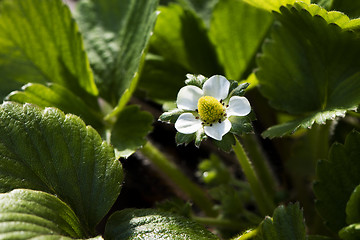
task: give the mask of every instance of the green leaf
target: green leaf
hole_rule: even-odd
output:
[[[326,20],[326,22],[330,24],[333,23],[344,29],[358,28],[359,26],[359,19],[351,19],[346,15],[340,12],[336,11],[327,11],[323,8],[315,4],[308,4],[301,2],[297,2],[295,6],[299,9],[300,8],[306,9],[313,17],[316,16],[320,16]]]
[[[95,128],[98,129],[103,126],[102,121],[102,116],[99,111],[97,111],[90,107],[82,98],[60,85],[53,83],[47,84],[45,85],[39,84],[30,83],[22,87],[22,91],[15,91],[10,94],[6,97],[6,100],[14,101],[20,103],[32,103],[37,105],[41,107],[55,107],[60,109],[66,113],[71,113],[81,117],[86,123],[91,125]]]
[[[229,119],[232,125],[230,132],[236,135],[240,136],[243,134],[253,133],[253,127],[251,122],[251,118],[248,116],[230,116]]]
[[[235,145],[235,139],[233,134],[232,133],[228,133],[224,135],[221,141],[220,141],[213,139],[213,141],[214,145],[218,147],[221,150],[225,152],[230,152],[232,150],[232,146]]]
[[[152,129],[153,118],[151,114],[145,111],[141,111],[138,106],[132,105],[134,106],[128,106],[120,113],[111,133],[111,142],[114,146],[119,157],[128,157],[139,148],[143,146],[146,142],[145,138]]]
[[[300,128],[303,128],[308,129],[312,127],[314,123],[321,124],[326,124],[326,120],[335,120],[337,116],[338,117],[344,117],[346,112],[346,110],[340,109],[334,109],[336,110],[326,111],[322,111],[311,114],[309,114],[309,116],[296,119],[292,121],[277,125],[274,126],[269,128],[261,134],[265,138],[267,138],[282,137],[293,133]]]
[[[143,69],[140,76],[138,88],[146,92],[148,97],[157,101],[175,101],[178,93],[179,89],[184,86],[185,75],[187,74],[187,70],[180,65],[169,60],[165,60],[163,57],[151,54],[147,54]]]
[[[177,63],[191,73],[199,73],[205,76],[209,76],[223,72],[217,61],[217,57],[214,49],[207,35],[207,32],[203,22],[195,15],[193,11],[187,10],[176,4],[171,4],[168,6],[159,8],[160,13],[154,30],[154,33],[150,41],[151,51],[163,57],[167,60]]]
[[[360,17],[360,3],[359,1],[347,0],[332,0],[332,3],[331,8],[335,10],[343,12],[351,18],[356,18]]]
[[[79,220],[70,207],[56,197],[46,193],[37,191],[21,189],[17,189],[10,192],[0,194],[0,239],[71,239],[86,238],[88,234],[85,229],[83,229]]]
[[[302,210],[300,208],[298,203],[295,204],[291,204],[287,206],[280,206],[276,208],[274,212],[273,219],[267,217],[263,222],[261,226],[261,232],[264,240],[287,240],[291,239],[302,240],[307,240],[305,226]]]
[[[218,2],[220,0],[178,0],[176,1],[184,7],[186,7],[193,10],[194,11],[201,17],[206,24],[207,25],[209,25],[212,17],[213,9]]]
[[[232,89],[230,87],[228,98],[231,98],[233,96],[244,96],[245,94],[245,89],[251,84],[247,83],[243,83],[238,85],[237,84],[236,88]]]
[[[326,9],[326,10],[330,10],[332,3],[333,5],[333,0],[315,0],[311,1],[312,3],[317,4],[317,5],[322,7]]]
[[[72,18],[69,9],[59,0],[48,1],[36,0],[5,0],[0,2],[0,68],[1,98],[5,97],[9,92],[19,88],[25,83],[32,82],[40,83],[53,82],[61,85],[79,94],[84,89],[89,93],[95,95],[98,93],[86,55],[83,49],[83,43],[76,24]]]
[[[226,77],[238,81],[246,77],[244,75],[253,62],[253,61],[258,50],[273,21],[272,15],[265,11],[253,7],[241,1],[227,0],[220,0],[213,12],[212,20],[210,26],[209,35],[213,43],[216,47],[216,51],[219,57],[220,62],[224,67]]]
[[[217,237],[198,224],[186,218],[161,211],[149,209],[127,209],[115,213],[110,217],[107,223],[105,231],[105,238],[108,239],[167,239],[171,240],[184,239],[218,239]]]
[[[282,6],[289,4],[293,4],[296,2],[298,2],[298,0],[242,0],[256,7],[261,8],[270,12],[273,11],[279,11],[279,8]],[[310,4],[310,0],[305,0],[301,1]]]
[[[196,138],[196,133],[190,134],[185,134],[178,132],[177,131],[175,138],[177,146],[178,145],[185,144],[185,146],[186,146]]]
[[[360,185],[358,185],[352,193],[348,202],[347,201],[346,210],[346,220],[347,224],[360,223]]]
[[[355,223],[357,224],[352,224],[340,230],[339,233],[340,238],[346,240],[358,240],[360,237],[360,223]]]
[[[160,120],[164,122],[174,123],[172,124],[174,124],[180,115],[185,112],[184,110],[180,109],[176,109],[178,108],[171,110],[167,112],[165,112],[159,117],[159,121]]]
[[[95,226],[107,213],[119,194],[123,177],[121,164],[115,158],[113,148],[103,141],[100,136],[92,127],[86,126],[80,118],[70,114],[66,115],[58,109],[52,108],[41,109],[31,104],[22,105],[11,102],[5,102],[0,107],[0,192],[5,192],[17,188],[24,188],[44,191],[56,195],[69,205],[77,215],[86,229],[93,230]]]
[[[195,145],[198,149],[199,148],[202,141],[207,139],[207,135],[205,133],[203,128],[202,128],[196,132],[195,141]]]
[[[278,22],[274,27],[271,40],[266,42],[263,47],[263,54],[258,60],[259,69],[256,73],[259,81],[261,93],[268,99],[274,108],[294,114],[300,115],[299,119],[274,128],[265,133],[264,136],[277,137],[290,133],[301,127],[310,127],[314,122],[323,123],[328,119],[332,119],[338,116],[343,116],[346,110],[356,109],[360,102],[360,80],[360,73],[358,65],[358,56],[360,52],[360,42],[355,33],[343,30],[334,23],[345,25],[349,23],[340,13],[329,13],[315,5],[297,4],[289,8],[281,7],[281,13],[275,13]]]
[[[88,52],[90,61],[95,73],[98,86],[102,97],[114,105],[121,101],[120,97],[125,97],[127,102],[131,94],[123,96],[125,92],[135,87],[131,86],[134,78],[137,78],[140,63],[155,23],[156,17],[156,9],[158,4],[158,0],[133,0],[129,1],[115,0],[101,1],[103,0],[82,0],[77,7],[77,19],[84,36],[85,45]],[[135,79],[135,86],[137,80]]]
[[[324,160],[318,161],[317,169],[316,173],[317,179],[313,186],[315,195],[317,199],[316,204],[316,208],[325,221],[326,225],[333,231],[336,232],[347,225],[346,220],[346,206],[353,191],[360,183],[360,177],[359,173],[360,169],[360,164],[359,159],[360,151],[359,147],[360,143],[360,134],[354,131],[348,135],[344,145],[336,143],[332,145],[329,155],[329,159],[326,161]]]

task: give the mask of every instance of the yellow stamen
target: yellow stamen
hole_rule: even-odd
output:
[[[220,122],[224,119],[224,115],[225,111],[223,106],[216,98],[209,96],[202,96],[198,101],[198,105],[197,103],[198,108],[198,112],[202,121],[208,124],[211,124],[215,122]]]

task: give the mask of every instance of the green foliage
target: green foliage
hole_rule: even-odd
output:
[[[224,68],[226,77],[238,81],[247,77],[243,75],[253,63],[253,59],[259,48],[269,28],[273,21],[271,14],[262,10],[253,7],[241,1],[225,0],[220,0],[214,9],[209,32],[209,36],[216,49],[217,54],[220,61]]]
[[[145,91],[148,97],[157,101],[171,101],[175,99],[177,95],[179,89],[183,86],[184,82],[184,77],[188,72],[185,68],[178,64],[176,64],[160,56],[152,54],[147,54],[146,57],[145,62],[140,79],[139,89]]]
[[[81,224],[75,213],[71,210],[69,206],[54,196],[43,192],[22,189],[18,189],[10,192],[0,194],[0,239],[73,239],[86,238],[88,234]]]
[[[287,206],[280,206],[275,209],[272,220],[269,216],[266,218],[261,225],[261,233],[262,239],[267,240],[275,240],[273,239],[282,240],[294,239],[299,240],[307,240],[306,234],[305,227],[302,210],[300,209],[299,204],[290,204]]]
[[[118,116],[117,120],[113,127],[111,134],[111,142],[114,146],[116,148],[117,156],[122,157],[127,157],[131,155],[135,151],[146,143],[145,137],[152,129],[151,125],[153,121],[153,116],[149,113],[144,111],[140,111],[139,107],[134,105],[125,107]]]
[[[232,126],[230,132],[236,135],[242,136],[240,135],[246,134],[253,133],[253,127],[251,123],[252,120],[251,117],[247,116],[233,116],[229,117],[230,122],[231,120]]]
[[[245,232],[236,239],[268,239],[331,240],[328,236],[306,235],[306,230],[314,234],[325,232],[317,217],[309,184],[315,175],[314,160],[327,158],[329,142],[338,141],[352,129],[360,129],[360,114],[354,112],[360,105],[359,37],[360,19],[351,19],[360,15],[359,3],[349,0],[325,0],[296,2],[292,0],[181,0],[160,1],[165,4],[158,8],[158,0],[79,0],[76,14],[84,37],[85,51],[82,38],[67,6],[60,0],[0,0],[0,96],[6,100],[0,107],[0,239],[100,239],[168,239],[219,239],[189,217],[203,224],[224,239]],[[244,117],[231,116],[232,129],[222,140],[203,145],[198,154],[211,157],[200,164],[198,173],[188,168],[185,175],[157,149],[145,139],[152,128],[153,117],[138,106],[126,106],[131,96],[136,103],[147,102],[145,106],[157,114],[160,102],[167,111],[160,116],[161,121],[175,123],[184,110],[175,109],[174,100],[183,83],[201,88],[207,77],[220,73],[231,79],[229,96],[243,96],[249,84],[261,88],[246,92],[254,112]],[[353,131],[347,138],[344,145],[333,143],[328,160],[319,160],[316,172],[317,181],[314,185],[317,210],[337,237],[347,240],[360,239],[360,170],[359,157],[360,133]],[[125,193],[119,196],[123,180],[122,166],[117,158],[129,156],[143,146],[140,156],[148,158],[157,168],[156,175],[166,175],[155,188],[171,185],[171,192],[182,199],[170,200],[163,196],[164,202],[157,206],[163,210],[126,209],[114,214],[110,209],[124,209],[122,197],[134,204],[153,204],[159,197],[151,195],[142,200]],[[277,122],[284,124],[271,127],[262,136],[271,138],[288,135],[300,128],[311,128],[315,124],[326,124],[276,142],[241,136],[246,150],[239,144],[234,149],[248,181],[239,180],[241,170],[233,165],[233,155],[219,158],[209,152],[218,149],[229,152],[236,141],[234,136],[256,132]],[[191,141],[198,147],[207,137],[202,128],[193,134],[176,134],[176,143],[188,145]],[[295,199],[301,203],[277,207],[272,218],[263,216],[273,211],[275,202],[287,202]],[[202,180],[201,187],[191,181],[190,176]],[[192,151],[180,157],[197,157]],[[268,168],[277,170],[275,180]],[[259,117],[252,128],[255,112]],[[183,167],[196,166],[189,161]],[[300,205],[304,207],[307,226]],[[264,156],[269,156],[270,168]],[[286,117],[292,121],[283,123]],[[140,91],[133,95],[138,86]]]
[[[201,20],[193,12],[182,8],[176,4],[171,4],[167,7],[160,7],[159,9],[160,13],[154,29],[154,34],[150,41],[152,53],[153,52],[182,66],[192,73],[200,73],[206,76],[218,73],[221,69],[218,64],[215,52],[207,36],[206,28]]]
[[[349,240],[355,240],[359,239],[360,235],[360,224],[358,223],[356,224],[352,224],[340,230],[339,235],[342,238],[340,239]]]
[[[348,224],[359,223],[360,223],[360,185],[358,185],[355,189],[351,195],[349,200],[346,206],[346,221]]]
[[[208,25],[209,25],[212,17],[213,9],[215,6],[219,1],[220,0],[177,0],[177,2],[185,8],[188,8],[194,11],[203,19],[207,26]]]
[[[177,144],[178,145],[185,144],[185,146],[186,146],[194,140],[195,140],[196,136],[196,133],[190,134],[183,134],[179,132],[177,132],[175,136],[175,140]]]
[[[121,164],[115,158],[113,149],[105,143],[94,129],[85,125],[79,117],[72,115],[66,115],[62,112],[54,108],[47,108],[43,110],[33,105],[28,104],[22,105],[10,102],[6,102],[0,106],[0,191],[5,192],[17,188],[24,188],[44,191],[58,196],[73,209],[81,221],[85,229],[93,230],[95,226],[104,216],[113,204],[119,194],[123,177]]]
[[[198,167],[200,172],[202,181],[207,184],[211,186],[214,186],[222,184],[227,184],[230,182],[231,176],[229,172],[221,161],[216,155],[212,154],[209,158],[204,160],[200,163]]]
[[[292,122],[277,126],[264,133],[265,137],[278,137],[292,132],[301,127],[311,127],[314,122],[319,124],[324,123],[328,119],[333,119],[337,116],[343,116],[346,110],[355,109],[360,102],[359,92],[360,86],[358,79],[360,75],[358,67],[358,55],[360,54],[359,41],[355,33],[343,30],[338,26],[330,23],[336,23],[348,27],[352,24],[347,17],[339,13],[329,13],[315,5],[295,4],[295,6],[284,7],[280,8],[281,13],[275,13],[277,23],[272,31],[271,40],[265,43],[263,47],[263,54],[258,60],[259,69],[257,73],[262,94],[269,99],[271,105],[280,110],[294,114],[305,115]]]
[[[136,85],[139,66],[156,19],[156,8],[158,4],[158,0],[147,0],[131,1],[111,0],[107,1],[97,0],[83,0],[78,4],[77,13],[77,20],[84,35],[84,39],[91,64],[93,68],[100,91],[100,95],[114,106],[118,103],[122,105],[128,101],[131,94],[123,94],[127,91],[133,92]]]
[[[111,216],[106,226],[105,235],[106,239],[167,239],[171,240],[190,239],[218,239],[217,237],[198,224],[186,218],[161,211],[148,209],[127,209],[115,213]],[[154,230],[154,225],[156,226],[155,231]]]
[[[83,43],[76,24],[72,18],[69,9],[60,1],[24,0],[7,0],[1,2],[0,9],[0,82],[1,86],[0,97],[3,98],[11,91],[21,87],[24,83],[33,82],[40,83],[53,82],[61,85],[79,94],[84,90],[88,93],[95,95],[98,93],[86,55],[83,50]]]
[[[186,111],[179,109],[176,108],[169,111],[163,113],[158,119],[164,122],[172,123],[174,124],[180,115]]]
[[[233,134],[229,133],[228,133],[224,135],[221,141],[216,140],[214,139],[213,141],[214,145],[218,147],[221,150],[225,152],[230,152],[232,150],[232,146],[235,145],[235,138]]]
[[[322,160],[318,162],[317,171],[317,180],[314,186],[314,191],[317,199],[316,204],[317,209],[326,222],[327,226],[333,231],[336,232],[347,225],[346,218],[346,207],[350,197],[354,190],[360,183],[360,175],[358,174],[360,170],[360,164],[358,160],[359,153],[360,135],[358,132],[352,132],[347,137],[344,145],[336,143],[331,147],[328,161]],[[350,203],[349,207],[353,209]],[[349,216],[350,220],[353,217]]]
[[[279,8],[282,6],[290,4],[291,5],[296,3],[297,2],[299,1],[295,0],[243,0],[246,2],[256,7],[261,8],[268,11],[279,11]],[[310,3],[310,0],[305,0],[301,2]]]
[[[157,202],[156,208],[162,211],[172,212],[172,213],[189,218],[191,216],[192,210],[192,204],[188,202],[184,202],[182,199],[176,198],[172,198],[174,199],[168,199],[162,202],[158,203]]]
[[[146,91],[150,91],[149,95],[156,100],[174,100],[178,91],[183,84],[185,74],[190,72],[193,73],[200,73],[208,77],[215,74],[221,74],[223,71],[221,66],[219,65],[215,50],[208,36],[208,33],[204,23],[190,7],[184,8],[177,4],[169,4],[169,6],[159,8],[160,13],[158,17],[152,38],[150,40],[150,52],[155,55],[144,63],[144,70],[141,75],[140,82],[142,86],[162,86],[156,89],[152,87],[150,89],[142,88]],[[165,92],[170,94],[163,98]]]
[[[20,103],[30,103],[35,104],[41,107],[56,107],[60,109],[66,113],[70,113],[75,114],[82,118],[86,123],[91,125],[95,128],[98,129],[102,127],[102,117],[99,111],[95,109],[90,106],[89,101],[85,101],[85,99],[68,90],[68,89],[58,84],[52,83],[46,85],[30,83],[22,87],[22,91],[15,91],[8,95],[6,100],[14,101]]]
[[[332,9],[346,13],[350,18],[356,18],[360,17],[360,3],[359,1],[345,0],[332,0],[332,2],[331,9]]]

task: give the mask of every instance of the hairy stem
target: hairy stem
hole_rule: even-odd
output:
[[[273,173],[271,169],[267,163],[267,160],[264,155],[257,139],[255,135],[244,135],[243,140],[244,140],[244,144],[252,160],[253,165],[256,172],[259,177],[260,180],[263,185],[266,192],[273,200],[274,198],[276,193],[277,187],[277,182]]]
[[[168,159],[153,145],[149,142],[147,142],[144,147],[140,150],[143,154],[171,180],[200,208],[209,216],[216,216],[217,212],[213,208],[213,204],[212,202],[201,188],[188,179],[177,167],[177,166]]]
[[[255,199],[260,211],[263,215],[271,215],[275,207],[273,202],[271,198],[267,195],[265,190],[264,190],[263,186],[260,182],[258,177],[254,169],[250,160],[246,154],[244,149],[240,142],[239,142],[237,138],[234,139],[236,139],[236,143],[237,144],[233,145],[233,149],[241,166],[244,173],[248,181],[254,195]]]

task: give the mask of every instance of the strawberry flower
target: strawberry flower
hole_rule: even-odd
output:
[[[176,102],[177,108],[164,113],[160,116],[160,120],[168,122],[175,123],[175,127],[178,132],[176,136],[176,141],[179,145],[183,143],[187,144],[195,139],[195,145],[199,148],[201,141],[208,137],[214,139],[217,146],[225,151],[229,151],[235,140],[233,136],[229,136],[226,141],[224,136],[230,132],[236,135],[252,132],[251,117],[246,116],[251,112],[251,107],[249,101],[243,96],[245,91],[249,84],[245,83],[239,85],[236,81],[228,80],[224,77],[220,75],[215,75],[209,78],[209,79],[201,75],[197,75],[187,74],[188,79],[184,82],[188,85],[180,89],[178,93]]]
[[[206,135],[212,138],[220,141],[224,135],[230,131],[232,124],[228,117],[235,116],[245,116],[249,114],[251,110],[250,102],[245,97],[235,96],[228,98],[229,94],[230,82],[225,77],[218,75],[214,75],[204,82],[202,89],[196,86],[190,85],[181,88],[178,94],[176,103],[178,108],[187,112],[181,114],[175,123],[175,127],[178,132],[185,134],[192,134],[203,128]]]

